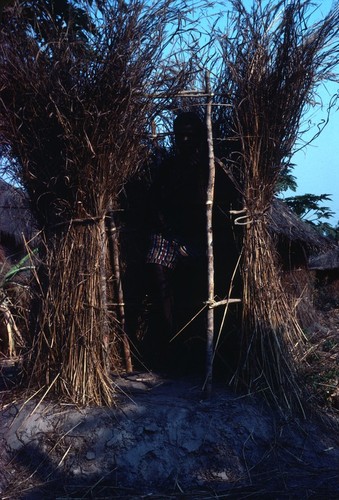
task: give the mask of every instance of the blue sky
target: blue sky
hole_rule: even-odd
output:
[[[298,195],[309,193],[318,195],[325,194],[331,195],[332,202],[324,202],[324,205],[329,207],[336,215],[328,221],[335,226],[339,220],[339,118],[338,103],[334,108],[330,114],[329,121],[318,137],[310,144],[293,156],[292,161],[295,165],[293,173],[297,181],[298,187],[296,193],[286,192],[285,196]],[[339,93],[339,84],[332,83],[327,86],[327,90],[322,89],[321,94],[325,102],[328,103],[331,94]],[[312,112],[312,122],[319,123],[327,117],[326,106],[325,109]],[[304,139],[312,137],[312,132],[306,135]],[[312,130],[316,132],[316,125]]]
[[[329,82],[319,89],[319,95],[323,103],[323,109],[319,106],[310,111],[306,118],[310,118],[314,126],[310,133],[306,134],[304,137],[307,141],[313,136],[316,131],[316,124],[327,118],[327,108],[330,100],[333,95],[338,94],[337,105],[331,110],[329,121],[319,136],[310,144],[293,156],[292,161],[295,165],[293,174],[296,178],[298,186],[296,193],[286,192],[285,195],[288,196],[295,194],[300,195],[308,193],[320,195],[325,193],[331,195],[332,202],[324,202],[324,205],[329,207],[336,215],[328,221],[335,226],[339,220],[339,108],[339,83]],[[324,0],[315,2],[319,7],[316,14],[322,17],[328,13],[333,3],[331,0]]]
[[[319,195],[325,193],[331,195],[332,201],[324,202],[324,205],[329,207],[336,215],[328,221],[335,226],[339,220],[339,112],[337,107],[332,112],[328,123],[325,128],[317,138],[310,144],[293,156],[292,161],[295,165],[293,174],[296,178],[298,186],[296,193],[288,191],[284,195],[289,196],[296,194],[299,195],[309,193]],[[320,120],[326,116],[326,111],[319,111],[313,115],[313,121]],[[339,92],[339,84],[335,85],[333,83],[330,87],[335,92]],[[311,138],[311,133],[307,135]]]

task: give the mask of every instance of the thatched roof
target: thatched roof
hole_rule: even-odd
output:
[[[21,245],[23,242],[23,236],[27,239],[31,238],[33,234],[34,228],[33,218],[29,206],[28,198],[22,190],[13,186],[2,179],[0,179],[0,235],[12,237],[17,245]]]
[[[274,198],[271,209],[269,213],[269,225],[272,232],[278,236],[283,238],[293,243],[297,243],[301,245],[306,249],[310,251],[314,250],[315,251],[327,250],[333,246],[329,239],[323,236],[308,223],[303,221],[280,199]]]
[[[339,269],[339,246],[336,246],[336,248],[330,250],[320,255],[310,257],[309,262],[309,269],[314,270],[335,270]]]

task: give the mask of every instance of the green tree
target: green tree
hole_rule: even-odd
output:
[[[331,201],[331,198],[329,194],[314,195],[312,194],[305,194],[296,196],[284,198],[284,202],[306,223],[310,224],[321,234],[326,237],[335,241],[339,240],[339,232],[338,234],[339,225],[335,226],[329,220],[336,214],[328,207],[321,204],[325,201]]]
[[[307,193],[307,194],[284,198],[285,203],[302,219],[314,224],[315,225],[321,222],[322,218],[323,219],[329,220],[334,214],[329,207],[321,205],[324,201],[331,201],[331,195],[327,194],[316,195]]]

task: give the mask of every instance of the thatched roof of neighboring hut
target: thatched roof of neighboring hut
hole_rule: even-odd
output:
[[[310,257],[309,262],[309,269],[314,270],[335,270],[339,269],[339,246],[336,246],[336,248],[330,250],[320,255]]]
[[[0,235],[11,237],[17,245],[21,245],[23,242],[23,235],[26,239],[30,239],[33,235],[34,227],[33,218],[29,206],[28,198],[22,190],[13,186],[2,179],[0,179]]]
[[[275,198],[273,201],[271,209],[269,213],[269,226],[274,234],[291,242],[299,244],[303,246],[303,248],[309,251],[324,251],[334,246],[329,239],[323,236],[308,223],[301,220],[287,205],[283,200]]]

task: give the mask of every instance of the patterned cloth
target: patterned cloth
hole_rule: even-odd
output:
[[[174,269],[182,253],[181,247],[179,243],[175,240],[167,240],[161,233],[156,233],[151,236],[151,241],[150,248],[146,257],[146,263],[155,264],[159,264],[170,269]]]

